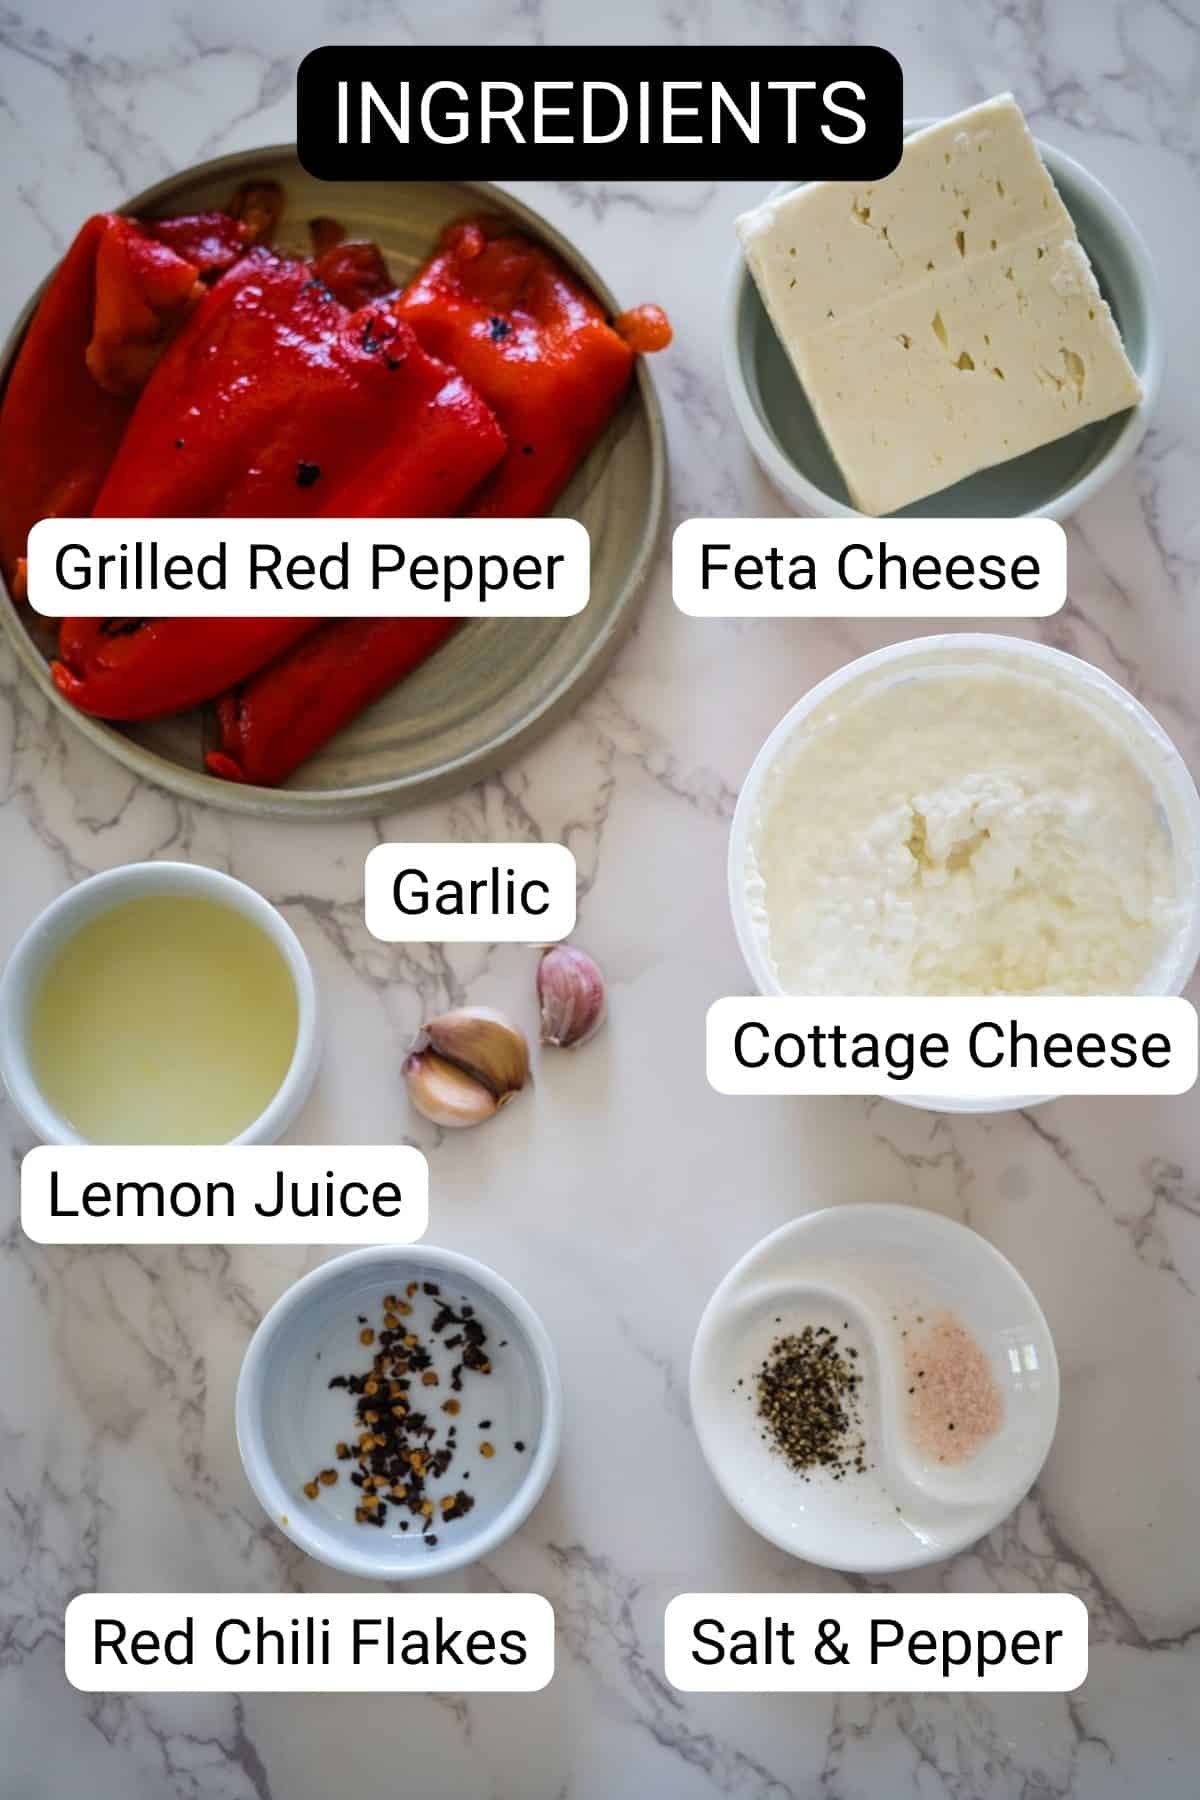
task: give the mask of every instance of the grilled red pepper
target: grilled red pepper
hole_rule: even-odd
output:
[[[225,696],[216,706],[222,749],[207,754],[206,766],[213,775],[260,785],[274,785],[282,781],[369,704],[423,662],[456,629],[456,621],[439,618],[345,619],[325,624],[276,663],[262,670],[241,690]]]
[[[473,220],[449,226],[437,250],[394,303],[395,311],[412,325],[425,349],[457,366],[492,407],[510,440],[507,458],[484,487],[470,511],[485,515],[530,516],[542,513],[552,504],[615,410],[631,377],[635,349],[607,323],[602,307],[553,254],[518,234],[488,235],[490,221]]]
[[[191,617],[153,620],[123,619],[89,620],[83,642],[66,631],[60,639],[60,660],[52,663],[52,675],[58,691],[83,711],[109,719],[136,720],[188,709],[244,679],[319,626],[319,620],[243,618],[217,620]],[[78,672],[61,659],[72,644],[79,661]]]
[[[314,277],[319,280],[344,304],[354,309],[396,293],[397,287],[378,246],[373,243],[354,240],[340,240],[315,255],[312,267]]]
[[[420,516],[453,513],[502,457],[505,440],[489,409],[461,377],[423,352],[408,326],[373,307],[350,314],[302,264],[254,249],[213,286],[149,383],[97,502],[97,516]],[[320,624],[319,620],[109,621],[105,631],[65,620],[53,675],[59,689],[86,712],[126,720],[184,708],[236,684]]]
[[[137,394],[144,386],[170,338],[199,297],[198,268],[131,219],[111,217],[97,244],[93,330],[86,352],[87,368],[101,389],[120,395]]]
[[[467,510],[477,514],[530,517],[549,508],[611,416],[629,380],[636,352],[664,348],[671,330],[659,308],[646,307],[622,316],[617,330],[607,324],[600,306],[552,254],[518,235],[488,236],[485,221],[449,227],[437,252],[393,304],[394,311],[412,325],[425,348],[457,366],[493,408],[510,439],[506,457]],[[445,620],[406,620],[333,622],[265,669],[217,708],[222,746],[206,758],[210,773],[267,785],[281,781],[378,695],[417,665],[449,632]]]
[[[17,584],[29,529],[41,517],[84,516],[92,505],[125,430],[140,383],[197,294],[197,266],[126,218],[104,213],[87,220],[52,278],[32,319],[11,374],[0,413],[0,561],[10,585]]]
[[[240,223],[247,235],[247,241],[252,244],[264,244],[272,241],[284,208],[285,196],[280,183],[269,181],[253,181],[244,184],[236,190],[225,210]]]
[[[203,277],[215,276],[231,266],[254,240],[249,226],[227,212],[213,211],[200,214],[142,221],[143,229],[152,237],[165,244],[186,260],[192,263]]]
[[[329,293],[306,263],[253,248],[211,288],[149,382],[95,505],[97,516],[421,516],[452,513],[502,456],[505,442],[491,412],[461,377],[424,352],[408,327],[374,306],[351,313]]]

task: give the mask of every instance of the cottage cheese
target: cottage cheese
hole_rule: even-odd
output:
[[[908,680],[877,678],[835,693],[810,718],[765,779],[751,836],[750,907],[784,992],[815,994],[1069,994],[1134,993],[1181,929],[1182,907],[1171,840],[1151,783],[1113,729],[1058,683],[1001,670],[965,670],[927,668]]]

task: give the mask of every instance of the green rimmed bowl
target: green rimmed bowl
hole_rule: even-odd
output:
[[[1106,187],[1071,157],[1037,139],[1039,153],[1071,217],[1123,338],[1126,352],[1144,387],[1139,406],[1089,425],[1026,454],[979,471],[888,516],[955,518],[1070,517],[1129,461],[1145,433],[1162,383],[1163,337],[1155,278],[1148,250],[1131,219]],[[727,385],[738,421],[762,470],[788,503],[801,513],[827,517],[861,517],[850,501],[845,482],[739,250],[730,284],[724,332],[724,360]],[[938,121],[920,117],[906,121],[906,136]],[[785,181],[773,193],[783,194],[799,184]]]

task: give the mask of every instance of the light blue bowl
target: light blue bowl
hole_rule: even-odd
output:
[[[264,1316],[245,1353],[236,1396],[236,1435],[246,1475],[268,1517],[309,1555],[339,1571],[368,1580],[393,1582],[440,1577],[489,1555],[523,1524],[549,1483],[561,1443],[562,1403],[556,1356],[545,1328],[526,1300],[490,1268],[463,1254],[420,1244],[363,1248],[322,1263],[288,1289]],[[460,1397],[463,1412],[454,1420],[462,1447],[444,1485],[453,1487],[466,1464],[475,1507],[464,1519],[431,1525],[439,1542],[430,1549],[418,1528],[401,1533],[394,1514],[385,1530],[359,1525],[353,1517],[359,1491],[348,1480],[349,1463],[339,1465],[339,1482],[312,1501],[304,1497],[303,1485],[332,1460],[334,1444],[355,1434],[353,1400],[341,1389],[330,1390],[328,1379],[346,1369],[359,1370],[370,1355],[358,1345],[359,1314],[376,1323],[385,1294],[403,1291],[410,1281],[437,1283],[448,1302],[471,1304],[494,1349],[492,1374],[484,1380],[469,1378]],[[477,1453],[480,1439],[495,1439],[498,1454],[490,1461]],[[438,1339],[435,1364],[452,1360]]]
[[[1147,248],[1127,213],[1101,183],[1065,153],[1038,141],[1039,151],[1070,214],[1120,330],[1128,356],[1144,387],[1140,406],[1085,427],[1036,450],[981,471],[899,510],[896,517],[1067,517],[1089,499],[1129,460],[1144,434],[1161,384],[1163,355],[1156,285]],[[846,485],[739,250],[732,282],[725,337],[726,378],[737,418],[765,474],[797,510],[822,516],[860,516],[850,503]],[[906,136],[935,121],[917,118],[906,122]],[[783,194],[798,184],[787,182],[775,191]]]

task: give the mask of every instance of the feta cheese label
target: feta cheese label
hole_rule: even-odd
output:
[[[687,519],[676,528],[673,541],[673,597],[680,610],[694,617],[865,617],[1042,618],[1060,611],[1067,598],[1067,542],[1062,525],[1048,518],[873,521],[869,519]]]

